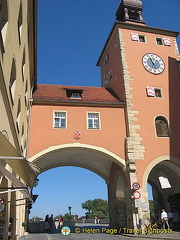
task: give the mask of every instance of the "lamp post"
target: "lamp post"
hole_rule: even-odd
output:
[[[71,207],[70,206],[68,207],[69,211],[69,222],[71,218]]]

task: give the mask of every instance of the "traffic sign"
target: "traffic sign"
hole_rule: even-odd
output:
[[[138,182],[134,182],[132,185],[132,187],[134,190],[138,190],[140,188],[140,184]]]
[[[141,195],[142,194],[138,191],[136,191],[133,193],[133,197],[136,199],[140,199]]]

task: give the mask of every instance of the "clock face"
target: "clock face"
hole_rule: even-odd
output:
[[[149,53],[144,55],[142,61],[143,65],[147,71],[149,71],[151,73],[155,74],[159,74],[163,72],[165,68],[165,65],[162,59],[157,55],[152,53]]]

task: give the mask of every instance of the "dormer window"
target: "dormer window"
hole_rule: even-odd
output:
[[[79,93],[72,93],[71,98],[72,99],[81,99],[81,94]]]
[[[81,99],[82,97],[83,90],[79,89],[66,89],[66,93],[67,97],[71,98],[72,99]]]

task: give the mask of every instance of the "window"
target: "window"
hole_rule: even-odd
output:
[[[18,18],[18,28],[19,42],[21,45],[21,41],[22,29],[22,4],[20,3],[19,13]]]
[[[24,82],[25,68],[25,47],[23,50],[22,66],[22,78]]]
[[[107,53],[105,57],[104,66],[106,66],[109,60],[109,54]]]
[[[66,91],[66,96],[72,99],[81,99],[82,97],[83,90],[81,89],[65,89]]]
[[[66,128],[66,112],[54,112],[54,128]]]
[[[88,113],[88,129],[99,129],[100,128],[99,125],[99,113]]]
[[[157,116],[159,117],[156,117],[155,121],[156,133],[157,137],[168,137],[170,136],[168,123],[166,118],[162,116]]]
[[[163,45],[163,43],[162,38],[156,38],[156,43],[159,45]]]
[[[143,35],[139,35],[139,41],[141,42],[145,42],[145,36]]]
[[[13,58],[11,70],[11,74],[9,83],[9,87],[10,95],[12,102],[13,105],[14,103],[15,94],[16,84],[16,68],[15,61]]]
[[[146,42],[146,40],[145,35],[141,35],[137,33],[131,33],[131,40],[134,41],[142,42]]]
[[[155,88],[155,97],[160,98],[162,98],[162,90],[157,88]]]
[[[162,98],[162,89],[152,87],[148,86],[149,87],[146,87],[147,96],[150,97]]]
[[[19,134],[20,130],[20,123],[21,109],[21,100],[19,95],[18,100],[18,104],[17,113],[16,124],[18,132]]]
[[[81,94],[79,93],[72,93],[71,98],[72,99],[81,99]]]
[[[170,46],[171,44],[170,38],[156,38],[156,43],[159,45]]]
[[[4,52],[5,43],[7,31],[8,19],[8,9],[7,0],[1,0],[0,3],[0,39],[1,51]]]

